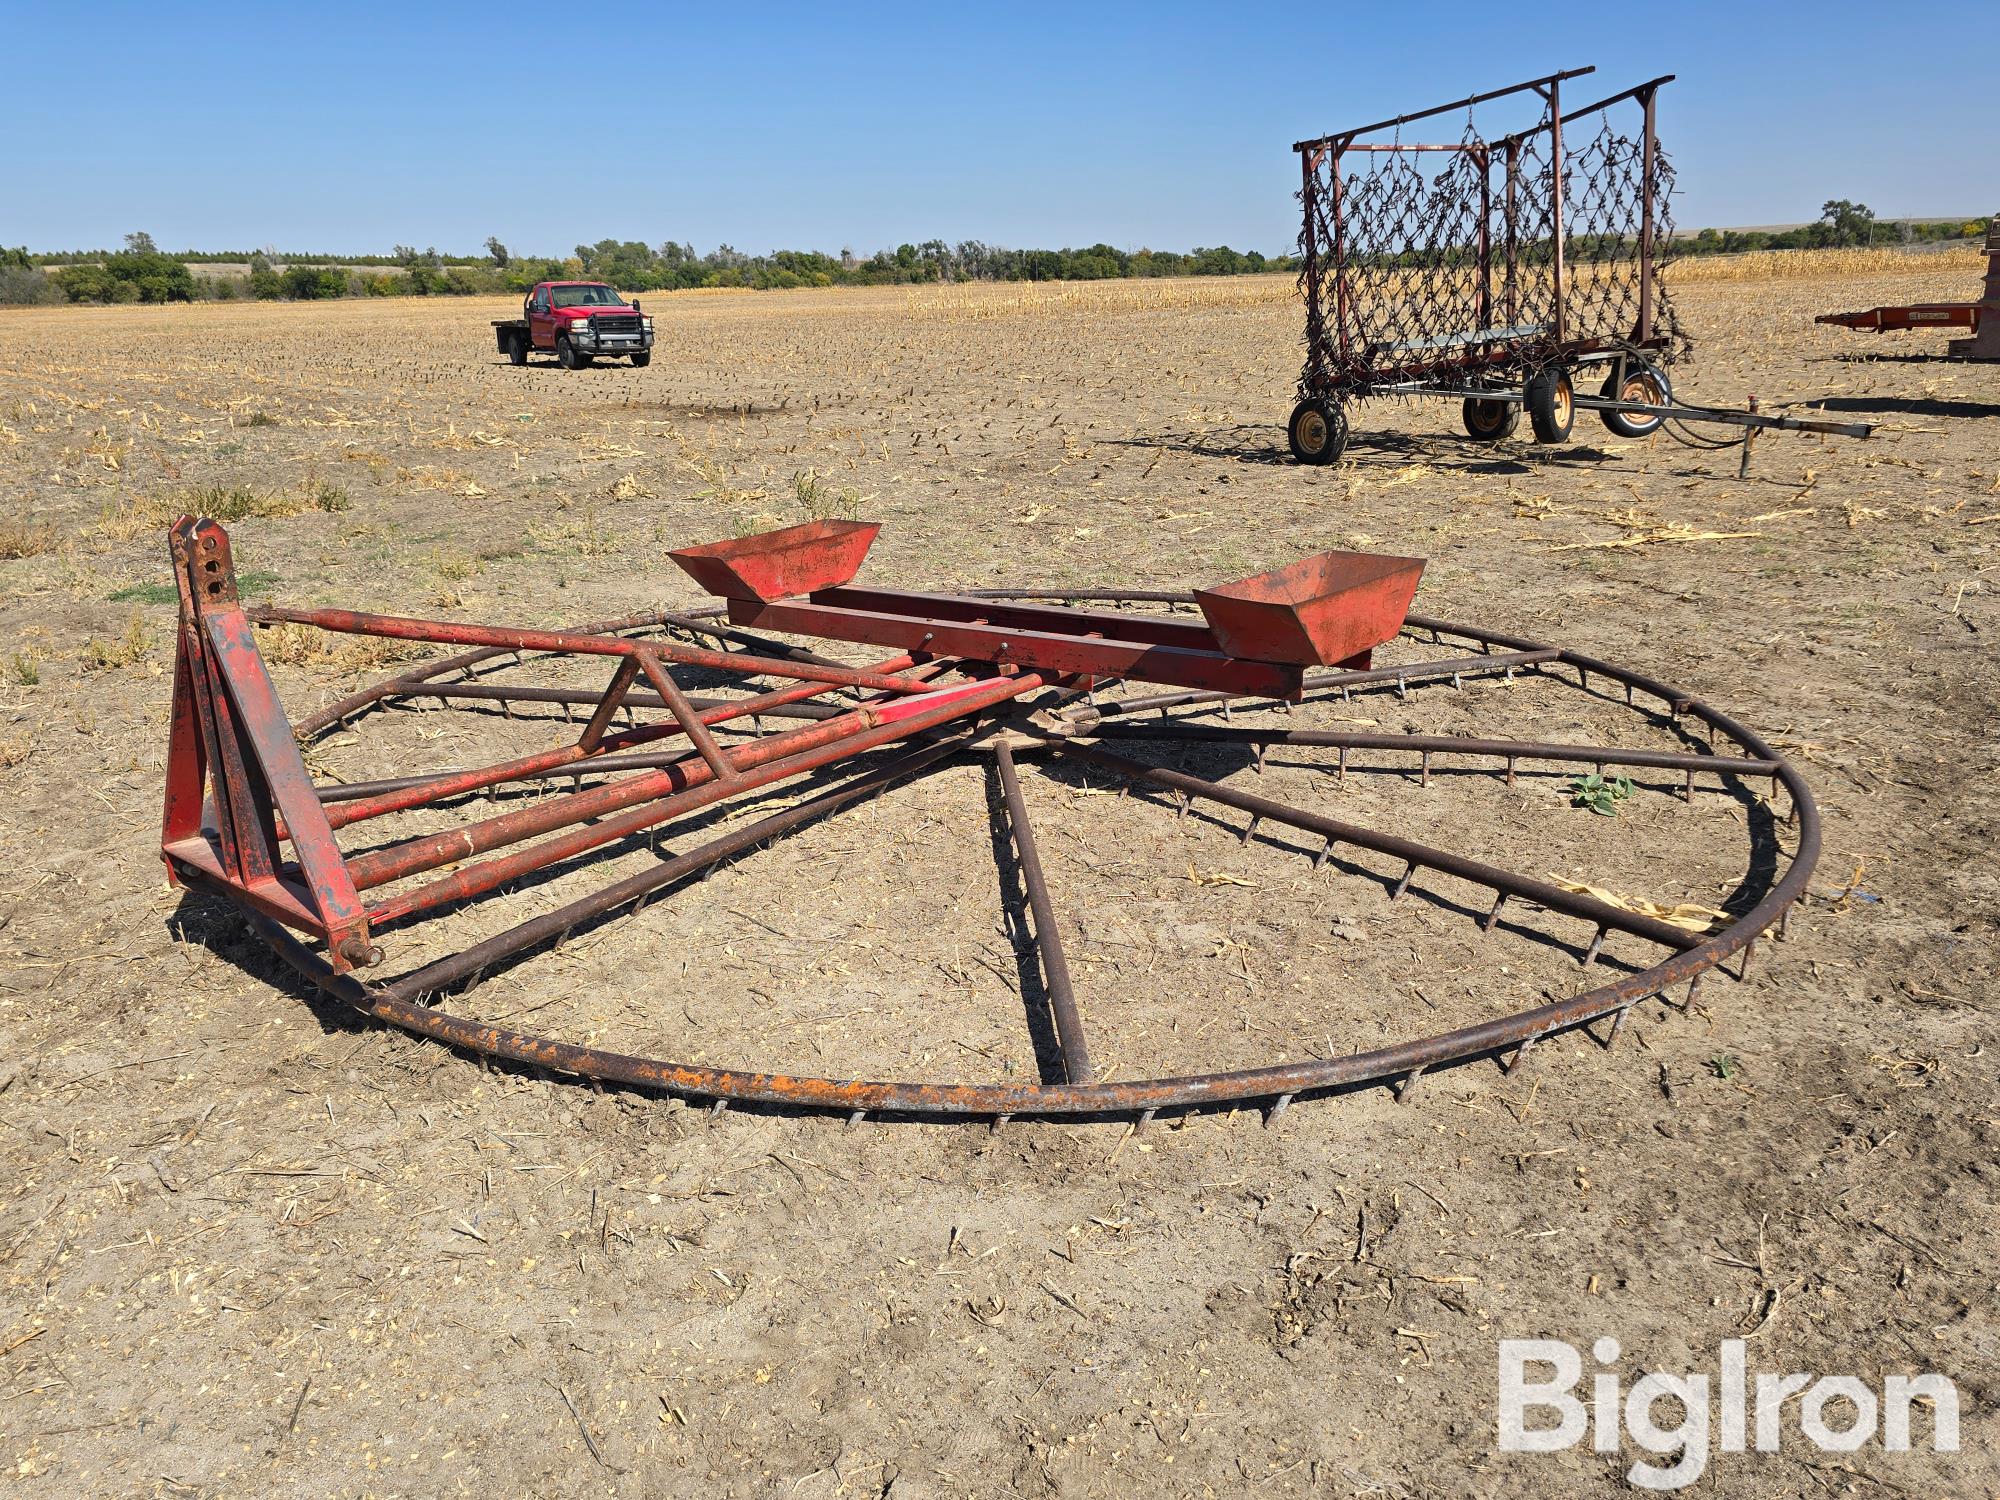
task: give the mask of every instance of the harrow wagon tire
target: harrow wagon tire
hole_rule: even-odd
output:
[[[1521,408],[1514,403],[1467,396],[1462,403],[1462,422],[1468,436],[1480,442],[1497,442],[1512,436],[1518,428]]]
[[[528,362],[526,341],[520,334],[510,336],[507,353],[510,363],[515,366],[525,366]]]
[[[1575,412],[1573,385],[1568,370],[1560,367],[1551,367],[1538,372],[1528,380],[1523,394],[1536,441],[1546,444],[1565,443],[1571,435]]]
[[[1316,400],[1305,400],[1296,405],[1288,423],[1288,442],[1294,458],[1301,464],[1324,465],[1337,461],[1346,446],[1349,428],[1343,408],[1339,404]]]
[[[631,354],[630,361],[633,368],[646,368],[651,363],[651,351],[644,351]]]
[[[565,369],[573,370],[589,368],[593,358],[588,354],[578,351],[568,337],[557,340],[556,351],[557,361]]]
[[[1663,371],[1649,364],[1626,368],[1622,384],[1615,368],[1605,381],[1600,393],[1604,399],[1637,402],[1652,405],[1672,405],[1671,386]],[[1600,415],[1606,428],[1616,435],[1626,438],[1642,438],[1652,435],[1664,425],[1665,417],[1636,416],[1630,413],[1603,411]]]

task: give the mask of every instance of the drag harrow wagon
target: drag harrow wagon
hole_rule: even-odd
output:
[[[1743,445],[1747,465],[1749,433],[1766,427],[1866,438],[1873,427],[1687,404],[1676,400],[1669,370],[1692,348],[1677,319],[1662,273],[1671,236],[1672,168],[1656,134],[1656,97],[1670,74],[1564,112],[1561,85],[1595,70],[1583,67],[1296,144],[1302,171],[1299,283],[1306,311],[1306,358],[1288,428],[1289,449],[1301,464],[1335,463],[1349,442],[1349,405],[1373,398],[1435,398],[1458,402],[1466,436],[1490,444],[1514,435],[1524,408],[1538,443],[1568,442],[1577,410],[1593,411],[1618,436],[1637,439],[1663,430],[1696,448]],[[1523,128],[1490,138],[1479,127],[1479,107],[1526,96],[1540,101],[1539,116]],[[1404,141],[1404,126],[1461,110],[1467,119],[1456,142]],[[1687,433],[1690,422],[1738,427],[1746,436],[1719,442]],[[1581,141],[1570,128],[1595,117],[1596,128]]]
[[[170,534],[180,613],[161,854],[192,908],[237,915],[309,986],[375,1020],[479,1057],[723,1108],[732,1104],[902,1118],[1123,1117],[1249,1107],[1275,1120],[1294,1100],[1381,1083],[1408,1100],[1423,1074],[1483,1058],[1513,1070],[1544,1040],[1571,1032],[1610,1047],[1636,1009],[1664,1024],[1728,958],[1741,979],[1756,941],[1802,898],[1819,849],[1818,813],[1800,775],[1752,730],[1688,692],[1570,648],[1410,612],[1422,560],[1337,551],[1194,592],[921,592],[853,582],[878,528],[829,520],[671,553],[716,603],[551,629],[243,603],[222,526],[185,517]],[[848,813],[876,840],[869,802],[918,812],[928,840],[955,827],[999,867],[1004,925],[950,926],[961,899],[906,891],[853,986],[917,985],[922,997],[847,1075],[777,1056],[786,1006],[825,1003],[812,973],[779,963],[755,1023],[728,1039],[682,1027],[731,953],[771,924],[705,895],[702,876]],[[1098,918],[1158,908],[1173,932],[1227,901],[1249,902],[1257,930],[1283,926],[1277,984],[1214,962],[1176,989],[1135,1000]],[[294,720],[283,707],[257,639],[281,629],[290,655],[316,631],[449,650]],[[954,1042],[941,977],[911,954],[984,934],[1013,944],[1008,986],[992,1048]],[[1598,860],[1623,848],[1649,883],[1734,892],[1695,913],[1621,897],[1598,876],[1559,880],[1534,861]],[[1327,925],[1363,908],[1372,929],[1412,920],[1423,942],[1331,943]],[[832,1063],[868,1005],[823,1009],[808,1057]],[[1645,811],[1624,825],[1565,806],[1567,777],[1583,787]],[[1543,797],[1538,838],[1577,837],[1574,851],[1530,847],[1509,824],[1531,794]],[[1246,876],[1201,878],[1184,851],[1249,863]],[[981,774],[989,801],[955,824],[943,814]],[[1702,866],[1670,874],[1662,837],[1696,819],[1671,847]],[[1350,953],[1390,963],[1379,981],[1342,971]],[[1046,843],[1028,819],[1031,801],[1063,818]],[[483,726],[509,753],[467,765]],[[457,764],[398,767],[393,755],[435,756],[444,743]],[[1033,1033],[1026,1066],[996,1057]],[[1441,818],[1442,798],[1470,799],[1464,819]],[[1589,726],[1581,736],[1550,743],[1551,723]],[[1719,828],[1745,837],[1739,867]]]

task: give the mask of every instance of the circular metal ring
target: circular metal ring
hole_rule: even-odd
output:
[[[1811,793],[1799,773],[1750,728],[1692,695],[1594,656],[1493,631],[1411,615],[1405,629],[1468,644],[1482,654],[1540,656],[1537,667],[1567,666],[1586,684],[1594,677],[1659,702],[1675,720],[1690,719],[1743,750],[1744,776],[1768,777],[1790,795],[1797,842],[1786,869],[1741,916],[1653,965],[1559,1000],[1445,1032],[1344,1055],[1223,1072],[1100,1082],[1031,1083],[859,1080],[725,1069],[599,1049],[459,1016],[436,1007],[403,978],[371,983],[333,970],[319,954],[265,917],[251,920],[281,958],[329,996],[387,1024],[481,1056],[709,1102],[924,1117],[1121,1116],[1263,1104],[1278,1109],[1298,1098],[1384,1083],[1405,1092],[1419,1075],[1456,1062],[1521,1053],[1550,1035],[1623,1014],[1636,1003],[1697,979],[1748,948],[1803,898],[1820,851],[1820,818]],[[428,665],[368,688],[301,723],[302,738],[310,737],[465,661],[463,656]],[[1117,590],[1043,591],[975,590],[984,597],[1123,605],[1191,602],[1184,592]],[[1245,705],[1222,694],[1177,692],[1126,701],[1126,707],[1198,703],[1204,711]],[[1369,673],[1378,679],[1421,676],[1421,665]],[[954,750],[978,754],[977,742],[960,742]],[[711,608],[681,618],[712,618]]]

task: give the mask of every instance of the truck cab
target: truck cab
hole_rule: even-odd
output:
[[[612,286],[595,281],[545,281],[532,288],[524,299],[522,318],[494,321],[497,348],[516,365],[526,365],[530,351],[552,352],[565,369],[587,368],[598,358],[627,356],[635,368],[649,365],[654,338],[653,319],[644,315],[637,300],[627,304]]]

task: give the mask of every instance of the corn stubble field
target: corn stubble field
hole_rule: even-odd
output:
[[[650,370],[509,368],[485,326],[509,307],[458,302],[31,311],[0,314],[0,1278],[0,1452],[9,1491],[26,1495],[1494,1495],[1623,1492],[1632,1455],[1494,1453],[1494,1346],[1501,1337],[1619,1338],[1622,1372],[1712,1370],[1719,1339],[1750,1335],[1757,1369],[1952,1374],[1965,1396],[1964,1455],[1717,1455],[1704,1485],[1715,1495],[1987,1493],[2000,1368],[1993,1268],[1996,614],[2000,369],[1900,358],[1942,344],[1814,327],[1816,311],[1973,295],[1974,258],[1872,256],[1691,263],[1675,282],[1699,355],[1677,375],[1684,398],[1827,410],[1884,424],[1873,442],[1766,436],[1744,481],[1733,454],[1613,439],[1583,415],[1568,447],[1472,446],[1443,405],[1361,407],[1342,467],[1299,469],[1281,451],[1302,319],[1284,279],[648,297],[661,345]],[[913,585],[1173,586],[1230,579],[1332,545],[1426,555],[1420,610],[1580,647],[1705,694],[1801,765],[1826,814],[1826,852],[1807,903],[1743,981],[1713,978],[1687,1014],[1643,1005],[1618,1051],[1566,1036],[1513,1077],[1481,1064],[1437,1074],[1407,1108],[1380,1090],[1298,1106],[1268,1130],[1253,1111],[1130,1125],[940,1126],[726,1113],[479,1065],[306,1001],[227,912],[164,888],[156,844],[174,623],[163,527],[190,509],[229,520],[252,597],[547,625],[694,601],[667,548],[834,512],[886,523],[863,579]],[[988,788],[965,766],[895,791],[502,976],[463,1002],[472,1013],[691,1060],[891,1077],[1032,1077],[1013,937],[1000,916]],[[1482,937],[1460,891],[1390,906],[1380,878],[1065,776],[1028,784],[1101,1070],[1114,1077],[1318,1055],[1463,1023],[1576,988],[1574,959],[1515,933]],[[1265,772],[1290,800],[1639,901],[1712,908],[1740,881],[1769,808],[1710,789],[1690,807],[1646,784],[1610,818],[1571,807],[1567,779],[1373,770],[1338,780],[1307,756]],[[562,724],[530,713],[381,714],[314,753],[320,774],[360,778],[547,742]],[[1521,681],[1514,689],[1359,693],[1327,723],[1471,731],[1476,721],[1545,740],[1633,732]],[[263,646],[295,716],[406,660],[402,648],[282,627]]]

